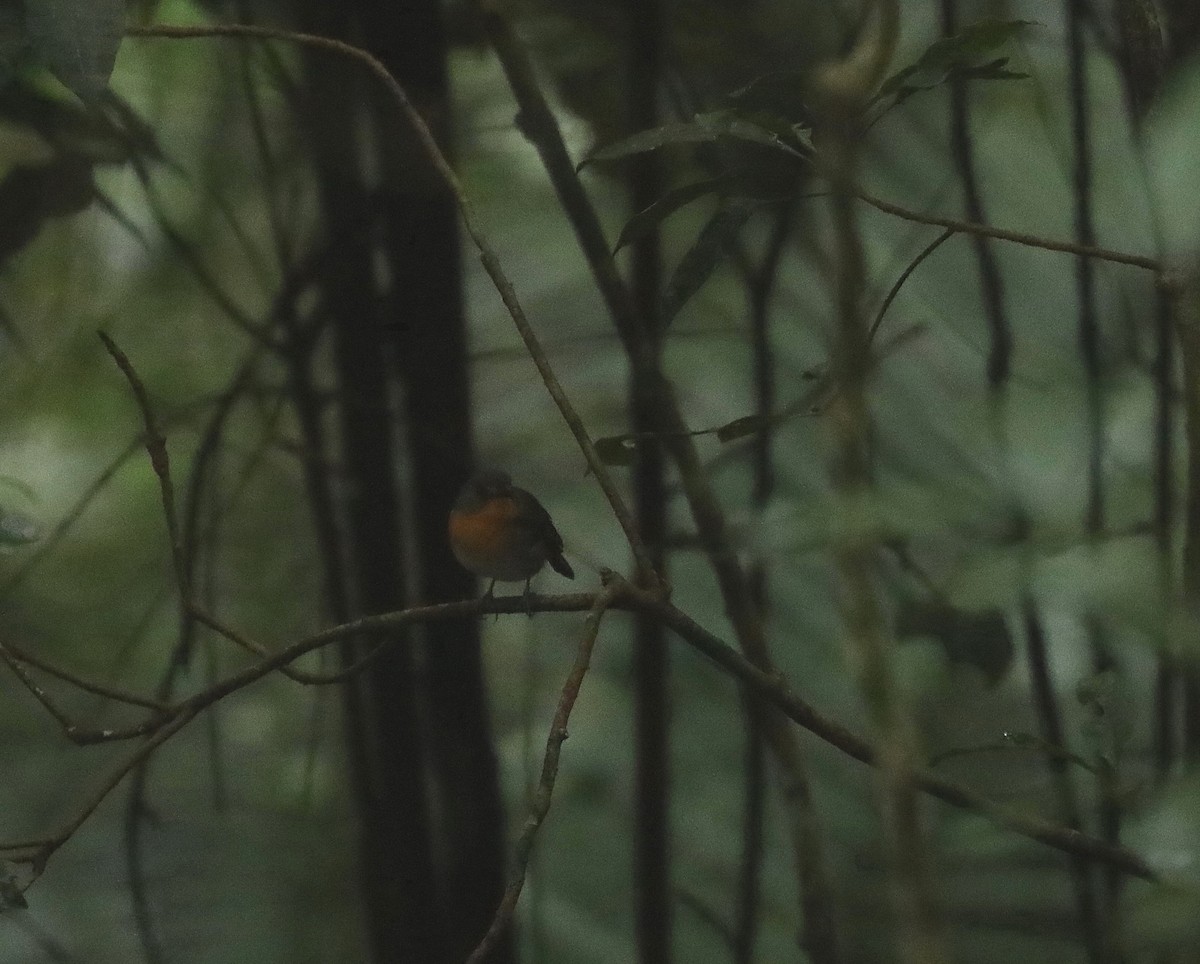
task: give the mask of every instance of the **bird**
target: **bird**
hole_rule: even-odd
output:
[[[525,581],[524,597],[528,605],[530,581],[547,563],[561,575],[573,580],[574,572],[563,555],[563,540],[547,511],[531,493],[515,485],[507,473],[493,468],[475,473],[463,486],[449,515],[448,527],[449,543],[455,557],[463,567],[474,574],[492,580],[483,598],[491,598],[496,581]]]

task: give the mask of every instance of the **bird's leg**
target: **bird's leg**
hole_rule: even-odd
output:
[[[494,594],[494,588],[496,580],[492,579],[486,591],[481,598],[481,601],[490,601],[495,599]],[[498,620],[499,616],[498,612],[494,614],[494,620]]]
[[[526,612],[528,617],[531,619],[533,614],[531,606],[530,595],[530,585],[531,579],[527,578],[524,589],[523,596]]]

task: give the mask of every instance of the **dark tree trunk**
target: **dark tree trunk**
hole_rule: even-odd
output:
[[[340,405],[343,517],[351,599],[357,613],[395,610],[414,602],[465,597],[473,585],[449,555],[444,536],[449,500],[471,462],[465,331],[461,307],[455,206],[377,85],[358,68],[324,54],[310,54],[307,63],[312,105],[309,121],[328,239],[336,246],[323,292],[332,333]],[[345,688],[351,757],[363,824],[362,857],[366,909],[376,962],[460,962],[485,930],[503,889],[504,859],[501,805],[475,625],[438,624],[391,642],[385,654]],[[359,0],[335,6],[311,0],[302,10],[301,28],[364,45],[388,67],[438,129],[447,127],[445,50],[436,0],[395,5]],[[513,960],[511,938],[491,960]],[[346,648],[345,660],[361,655],[365,643]],[[401,462],[412,485],[399,486]]]
[[[391,277],[388,310],[404,391],[412,485],[410,496],[413,548],[419,562],[412,585],[417,600],[427,602],[467,598],[476,590],[474,580],[452,557],[445,532],[451,504],[473,461],[469,404],[467,338],[462,306],[459,236],[455,203],[388,100],[379,99],[386,182],[378,202],[383,221],[383,248]],[[425,683],[429,720],[430,775],[438,814],[435,831],[451,961],[463,961],[487,929],[505,888],[503,814],[476,623],[433,622],[424,628]],[[403,85],[445,145],[450,124],[445,39],[438,0],[398,4],[374,3],[364,8],[364,34],[377,39],[374,51]],[[489,959],[495,963],[515,959],[511,932]]]
[[[640,964],[667,964],[671,958],[671,903],[669,797],[670,787],[669,718],[669,652],[665,631],[658,621],[638,613],[634,620],[635,716],[635,797],[634,858],[635,932]],[[662,0],[633,0],[629,5],[629,56],[626,83],[630,129],[649,129],[657,123],[656,94],[660,83],[664,22]],[[633,476],[638,527],[656,570],[665,577],[667,500],[664,456],[658,443],[639,445]],[[656,355],[660,350],[658,306],[661,295],[661,255],[658,231],[648,231],[633,244],[631,288],[640,318],[650,334]],[[664,180],[659,159],[652,153],[633,158],[629,167],[629,193],[633,212],[641,211],[662,195]],[[653,434],[659,426],[653,372],[641,370],[635,363],[630,386],[631,419],[635,433]]]

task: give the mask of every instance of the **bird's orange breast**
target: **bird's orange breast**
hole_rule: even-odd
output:
[[[449,519],[449,537],[453,553],[463,566],[478,575],[507,579],[524,578],[524,570],[529,567],[519,558],[524,555],[514,541],[519,529],[514,523],[519,510],[515,500],[507,498],[492,498],[479,509],[471,512],[457,510],[451,511]]]

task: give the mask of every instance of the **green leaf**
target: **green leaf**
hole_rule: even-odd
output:
[[[94,100],[106,89],[124,32],[125,13],[124,0],[25,0],[28,37],[39,60],[44,61],[63,84],[83,100]]]
[[[664,329],[692,296],[704,285],[718,265],[725,260],[737,235],[750,216],[753,205],[739,198],[723,204],[712,216],[702,229],[696,241],[684,255],[663,292],[659,320]]]
[[[899,608],[896,619],[897,636],[923,636],[932,638],[940,644],[950,661],[973,666],[980,670],[991,685],[995,685],[1010,669],[1015,649],[1004,615],[995,608],[973,613],[936,599],[905,599]]]
[[[24,892],[37,876],[32,865],[27,862],[17,862],[6,859],[0,862],[0,912],[26,909],[28,905],[24,896]]]
[[[64,156],[44,166],[34,168],[16,167],[0,181],[0,209],[6,213],[0,221],[0,266],[36,236],[48,219],[75,213],[87,207],[95,197],[92,167],[88,162],[73,156]]]
[[[623,228],[614,249],[614,253],[645,235],[676,211],[696,200],[709,194],[721,192],[732,183],[728,177],[718,177],[672,189],[646,208],[633,216]]]
[[[27,544],[38,540],[41,536],[41,527],[34,519],[21,513],[0,508],[0,548]]]
[[[716,435],[719,441],[727,442],[755,434],[766,428],[771,427],[776,419],[772,416],[748,415],[733,420],[717,428]]]
[[[896,72],[882,83],[875,97],[876,102],[893,97],[892,107],[919,91],[932,89],[957,75],[973,79],[1024,79],[1027,75],[1005,70],[1006,58],[977,63],[984,58],[1037,22],[1025,20],[1003,20],[988,18],[965,27],[953,36],[939,39],[929,46],[917,61]]]
[[[635,444],[633,436],[629,435],[602,437],[595,442],[595,448],[602,461],[607,465],[616,466],[627,466],[633,463],[635,452]]]
[[[689,121],[675,122],[638,133],[597,150],[580,164],[580,168],[594,161],[618,160],[626,157],[659,149],[665,146],[710,143],[723,138],[746,141],[782,151],[800,159],[807,160],[806,144],[797,132],[792,144],[780,133],[770,129],[731,110],[721,110],[697,115]]]
[[[744,114],[762,112],[791,120],[793,124],[808,128],[812,125],[811,113],[804,100],[811,83],[807,73],[797,71],[782,71],[763,74],[727,96],[730,105]]]
[[[23,894],[10,879],[0,879],[0,912],[6,911],[27,909],[28,905]]]
[[[938,766],[948,760],[970,755],[1008,751],[1034,751],[1042,754],[1051,759],[1073,764],[1091,773],[1095,773],[1097,768],[1084,758],[1035,734],[1020,732],[1003,732],[1001,741],[976,745],[952,747],[938,754],[931,759],[931,765]]]

